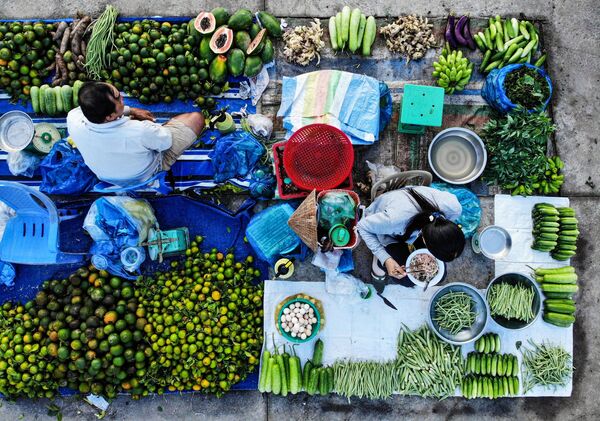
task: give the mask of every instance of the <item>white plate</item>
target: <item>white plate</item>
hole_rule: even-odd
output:
[[[438,265],[438,272],[434,278],[429,281],[429,287],[433,286],[439,283],[442,279],[444,275],[445,271],[445,266],[444,262],[436,258]],[[434,256],[425,248],[416,250],[409,255],[406,262],[405,269],[410,271],[410,263],[415,256],[421,254],[428,254]],[[424,288],[427,283],[417,280],[411,273],[407,273],[407,275],[411,281],[416,285]]]

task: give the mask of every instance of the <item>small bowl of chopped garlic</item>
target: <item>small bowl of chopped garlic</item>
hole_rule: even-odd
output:
[[[302,298],[293,298],[284,304],[280,310],[277,319],[278,329],[283,336],[288,340],[295,343],[301,343],[308,342],[316,336],[319,330],[321,323],[321,315],[316,305],[309,300]]]

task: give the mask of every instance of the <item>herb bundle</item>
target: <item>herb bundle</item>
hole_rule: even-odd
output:
[[[512,190],[524,186],[518,194],[531,194],[540,187],[539,181],[544,177],[548,164],[546,153],[549,136],[556,130],[550,118],[545,112],[535,112],[531,113],[520,107],[509,114],[492,118],[483,128],[482,137],[485,143],[488,154],[488,163],[484,177],[490,184],[497,184],[503,188]]]
[[[536,109],[544,105],[550,94],[550,89],[546,79],[537,69],[524,66],[511,72],[505,77],[504,84],[504,88],[508,97],[512,103],[523,107],[530,110]]]

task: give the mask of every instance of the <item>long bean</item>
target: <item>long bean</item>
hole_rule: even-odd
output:
[[[473,310],[473,300],[469,295],[463,292],[448,292],[436,301],[434,310],[435,314],[433,320],[437,323],[440,328],[448,331],[454,335],[460,332],[461,330],[470,328],[476,320],[476,314]]]
[[[118,14],[117,9],[111,5],[107,5],[105,10],[93,24],[93,29],[87,48],[85,66],[90,77],[94,79],[100,79],[102,70],[108,67],[109,47],[113,47],[114,32],[115,24]]]
[[[506,283],[495,283],[490,289],[488,296],[488,302],[490,307],[490,311],[492,316],[496,315],[504,317],[508,319],[515,319],[527,322],[531,321],[535,316],[533,310],[534,291],[531,287],[518,284],[513,285]]]
[[[531,349],[524,347],[521,348],[523,359],[523,388],[525,393],[536,386],[543,386],[547,388],[551,387],[564,386],[572,376],[573,367],[571,355],[565,350],[562,347],[543,343],[539,345],[530,340]]]

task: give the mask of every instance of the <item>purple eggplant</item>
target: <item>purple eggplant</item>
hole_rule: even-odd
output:
[[[469,19],[467,16],[467,21],[464,26],[462,33],[462,34],[468,45],[468,46],[471,50],[475,50],[476,49],[476,45],[470,31],[470,24]]]
[[[468,42],[466,40],[463,36],[463,29],[468,20],[468,16],[462,16],[458,21],[454,29],[454,33],[457,43],[463,46],[468,46]]]
[[[457,47],[457,42],[454,34],[455,22],[455,18],[452,14],[448,17],[447,26],[445,32],[445,36],[446,40],[450,45],[452,49],[456,49]]]

